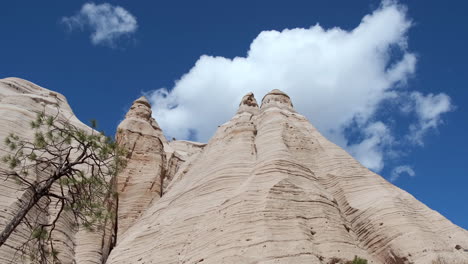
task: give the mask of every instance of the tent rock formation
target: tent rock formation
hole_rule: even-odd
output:
[[[206,144],[179,140],[167,141],[152,115],[150,103],[143,97],[136,100],[117,130],[116,139],[127,151],[127,167],[117,177],[118,200],[117,219],[113,228],[117,234],[106,232],[91,233],[74,228],[66,219],[62,219],[60,228],[65,236],[57,238],[61,243],[61,260],[65,263],[109,263],[113,264],[184,263],[263,263],[343,263],[357,256],[367,259],[370,263],[430,263],[440,257],[448,263],[468,263],[468,231],[457,226],[410,195],[364,167],[343,150],[323,137],[306,118],[294,110],[290,97],[278,90],[274,90],[264,96],[260,108],[252,92],[243,97],[238,110],[232,119],[219,127],[212,139]],[[33,112],[57,103],[74,124],[84,126],[74,115],[63,96],[20,79],[9,78],[0,80],[0,136],[4,137],[13,130],[23,137],[33,137],[26,127],[34,117]],[[2,181],[0,185],[0,228],[19,205],[21,194],[14,182]],[[0,247],[0,264],[12,259],[13,250],[24,238],[24,230],[20,229],[8,242],[10,247]],[[109,256],[111,235],[116,235],[117,241]],[[6,148],[1,144],[2,154]]]
[[[456,226],[438,213],[430,209],[410,195],[361,165],[343,150],[323,137],[306,118],[295,111],[288,95],[278,90],[273,90],[264,97],[260,109],[252,93],[243,97],[236,115],[228,122],[220,126],[214,136],[195,158],[185,161],[183,170],[175,173],[167,191],[144,210],[130,228],[119,237],[117,245],[111,253],[108,263],[300,263],[327,263],[350,260],[355,256],[367,259],[371,263],[429,263],[439,257],[444,258],[449,264],[458,261],[468,261],[468,253],[455,248],[468,248],[468,231]]]

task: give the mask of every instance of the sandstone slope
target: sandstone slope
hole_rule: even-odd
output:
[[[237,113],[230,121],[220,126],[214,136],[202,150],[183,162],[173,175],[163,196],[150,204],[119,237],[117,246],[112,251],[107,263],[214,263],[330,263],[352,259],[355,255],[367,259],[371,263],[430,263],[439,256],[451,263],[468,260],[468,232],[456,226],[439,214],[418,201],[412,196],[361,165],[343,150],[327,140],[312,126],[306,118],[295,111],[289,97],[280,91],[274,90],[263,98],[261,108],[251,93],[243,98]],[[139,183],[139,176],[146,187],[138,189],[151,191],[150,183],[159,177],[160,173],[156,168],[150,177],[136,173],[132,175],[133,186]],[[150,162],[144,162],[143,156],[160,155],[165,143],[157,143],[157,148],[151,153],[142,154],[142,165],[157,168]],[[162,191],[156,191],[156,197]]]
[[[3,140],[8,134],[14,133],[20,137],[33,141],[34,133],[30,126],[30,122],[36,119],[36,113],[45,110],[46,114],[55,115],[59,111],[59,118],[68,119],[74,125],[90,131],[90,128],[80,122],[75,116],[63,95],[43,88],[25,80],[13,78],[0,79],[0,156],[4,156],[8,152]],[[101,263],[107,256],[110,246],[111,230],[92,232],[79,229],[73,224],[72,217],[69,212],[64,212],[57,224],[55,235],[55,248],[59,253],[58,258],[64,263]],[[0,230],[9,221],[21,204],[28,199],[17,183],[12,178],[8,180],[0,179]],[[20,225],[7,241],[5,245],[0,248],[0,263],[21,263],[26,260],[19,259],[20,254],[17,250],[31,234],[24,226]],[[58,209],[52,206],[48,208],[49,216],[39,215],[33,211],[29,216],[38,217],[45,221],[52,220]],[[7,166],[0,162],[0,166]],[[38,175],[31,175],[31,177],[38,177]]]

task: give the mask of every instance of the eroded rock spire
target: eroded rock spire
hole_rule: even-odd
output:
[[[259,108],[256,100],[253,93],[251,92],[250,92],[244,96],[241,101],[239,105],[239,109],[238,109],[237,113],[248,112],[252,114],[254,114],[259,111],[258,110]]]
[[[270,107],[273,107],[286,108],[290,110],[293,110],[293,105],[289,96],[285,93],[277,89],[275,89],[266,94],[262,100],[261,109],[266,109]]]
[[[117,176],[117,190],[119,194],[118,219],[118,236],[127,230],[147,207],[152,200],[161,196],[164,176],[164,167],[166,160],[164,149],[164,145],[166,140],[161,130],[156,122],[151,116],[152,112],[150,102],[143,96],[134,101],[125,118],[120,124],[116,135],[116,139],[119,144],[127,150],[127,167]]]
[[[467,262],[468,257],[463,250],[468,247],[468,232],[454,225],[448,220],[427,207],[410,195],[364,167],[346,152],[323,137],[307,119],[294,110],[289,96],[278,90],[273,90],[265,96],[259,110],[252,93],[247,94],[242,100],[237,113],[231,120],[219,126],[216,133],[199,155],[189,161],[171,183],[170,187],[161,200],[151,203],[144,213],[122,237],[106,263],[111,264],[146,263],[198,263],[207,264],[230,263],[286,263],[290,264],[309,263],[349,263],[357,256],[372,264],[389,263],[431,263],[440,258],[447,263]]]

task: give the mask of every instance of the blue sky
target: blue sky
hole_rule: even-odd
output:
[[[291,95],[297,109],[304,114],[329,138],[343,147],[366,165],[462,227],[468,228],[468,146],[467,73],[468,28],[464,12],[468,6],[464,1],[451,1],[449,5],[436,0],[395,2],[365,1],[271,1],[141,1],[127,0],[102,2],[50,0],[38,1],[17,0],[3,2],[0,20],[0,77],[20,77],[64,94],[79,118],[84,121],[97,118],[102,129],[111,135],[133,101],[143,93],[151,98],[156,118],[168,135],[206,141],[218,125],[228,120],[245,91],[252,90],[259,101],[267,90],[279,87]]]

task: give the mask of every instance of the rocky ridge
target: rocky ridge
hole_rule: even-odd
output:
[[[449,263],[468,263],[468,231],[458,227],[405,192],[364,167],[343,150],[323,137],[306,118],[295,111],[290,97],[278,90],[274,90],[263,97],[260,108],[252,92],[243,97],[238,110],[231,120],[221,125],[208,144],[179,140],[167,141],[152,114],[149,102],[143,97],[136,100],[117,129],[116,139],[127,151],[127,167],[118,175],[116,188],[118,192],[117,220],[105,230],[93,233],[77,229],[66,215],[60,220],[60,258],[63,263],[273,263],[343,263],[357,256],[367,259],[370,263],[431,263],[439,257]],[[35,111],[44,109],[51,113],[59,107],[62,115],[78,126],[89,129],[76,118],[62,95],[17,78],[0,79],[0,138],[13,131],[23,138],[33,137],[28,123],[35,118]],[[14,181],[1,181],[0,186],[0,228],[19,206],[22,193]],[[8,242],[8,247],[0,247],[0,263],[11,263],[15,250],[26,237],[25,229],[20,228]],[[0,155],[4,155],[6,147],[1,142]],[[112,248],[112,238],[116,236],[116,246]]]
[[[411,196],[361,165],[343,150],[323,137],[306,118],[295,111],[289,96],[278,90],[273,90],[264,97],[260,108],[251,92],[243,97],[236,115],[228,122],[220,126],[214,136],[196,157],[185,162],[183,172],[175,173],[167,192],[143,212],[130,228],[119,237],[118,243],[107,263],[337,263],[352,259],[355,255],[366,259],[371,263],[429,263],[438,258],[443,258],[447,263],[468,262],[468,253],[460,249],[468,248],[468,232],[452,223]]]

